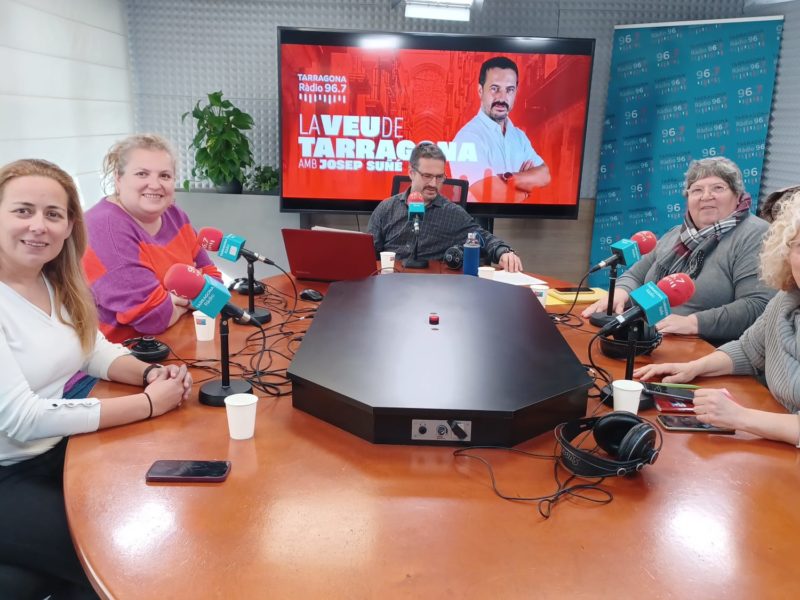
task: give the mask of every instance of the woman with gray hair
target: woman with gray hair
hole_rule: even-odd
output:
[[[687,199],[687,208],[682,224],[673,228],[661,237],[653,251],[643,257],[618,279],[613,309],[621,313],[631,291],[650,281],[657,281],[669,274],[685,272],[695,281],[696,289],[694,296],[655,326],[661,333],[697,335],[716,345],[737,338],[759,317],[775,292],[760,281],[758,274],[758,252],[768,224],[751,213],[752,199],[744,189],[742,173],[736,164],[723,156],[692,161],[685,176],[684,195]],[[606,308],[608,298],[602,298],[583,312],[584,317]]]
[[[646,380],[662,377],[664,382],[684,383],[701,376],[729,375],[763,375],[770,391],[779,403],[788,410],[797,414],[782,414],[749,409],[739,405],[726,389],[699,389],[695,391],[695,413],[702,422],[749,432],[767,438],[800,445],[800,363],[798,359],[798,324],[800,320],[800,199],[800,192],[796,192],[790,199],[783,202],[781,210],[766,236],[760,257],[763,281],[781,290],[768,304],[764,312],[740,338],[699,359],[685,363],[652,364],[636,370],[633,377]]]

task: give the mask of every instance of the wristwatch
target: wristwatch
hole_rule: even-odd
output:
[[[513,179],[514,175],[512,172],[506,172],[499,175],[499,176],[504,182],[508,182],[512,179]]]

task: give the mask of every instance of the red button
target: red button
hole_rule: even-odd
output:
[[[438,325],[440,320],[439,315],[435,313],[431,313],[429,316],[429,324],[434,325]]]

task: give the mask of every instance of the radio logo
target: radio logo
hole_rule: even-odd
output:
[[[301,102],[317,104],[344,104],[347,100],[347,92],[349,84],[346,76],[338,75],[314,74],[298,73],[298,97]]]

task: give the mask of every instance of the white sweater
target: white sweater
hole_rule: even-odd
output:
[[[120,345],[110,343],[98,332],[93,351],[87,356],[82,352],[79,339],[74,329],[58,320],[55,314],[49,315],[25,299],[10,287],[0,281],[0,465],[8,465],[42,454],[57,444],[63,436],[93,431],[99,427],[100,403],[96,398],[68,400],[63,398],[64,384],[80,369],[96,377],[107,378],[109,365],[117,358],[129,352]],[[52,306],[55,306],[52,288],[45,278]],[[67,321],[66,311],[62,310]]]

